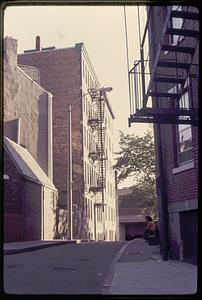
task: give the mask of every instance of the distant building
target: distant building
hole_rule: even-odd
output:
[[[116,236],[116,206],[115,175],[112,167],[113,163],[113,123],[114,115],[107,96],[93,90],[101,87],[97,78],[91,62],[83,43],[79,43],[72,47],[60,49],[55,49],[55,47],[42,48],[40,44],[40,37],[36,37],[36,49],[24,51],[24,54],[18,54],[18,65],[29,66],[36,68],[40,71],[40,84],[53,94],[53,181],[59,192],[59,208],[67,210],[68,193],[67,188],[67,135],[68,131],[67,122],[67,116],[68,104],[73,103],[83,95],[89,92],[82,100],[75,105],[72,111],[72,122],[73,184],[73,238],[88,238],[96,240],[115,240]],[[68,221],[66,227],[66,232],[68,229]]]
[[[142,208],[138,208],[132,207],[133,206],[129,207],[124,206],[125,195],[126,196],[130,194],[132,190],[131,188],[121,188],[123,189],[118,189],[117,194],[118,192],[119,213],[119,230],[120,240],[130,240],[136,238],[142,237],[146,226],[145,220],[145,216],[148,215],[148,211],[146,214]]]
[[[55,238],[57,234],[56,214],[57,200],[57,190],[51,181],[40,167],[32,156],[27,150],[16,143],[5,137],[4,140],[4,172],[7,178],[4,182],[4,242],[12,242],[34,240],[50,240]]]
[[[159,206],[161,249],[164,260],[169,257],[188,262],[197,263],[197,247],[198,199],[198,110],[199,94],[198,90],[199,84],[199,12],[197,7],[182,5],[173,5],[169,6],[147,6],[147,22],[144,29],[141,44],[141,60],[136,62],[135,67],[130,72],[130,76],[135,76],[132,81],[136,83],[141,77],[142,84],[140,89],[135,89],[136,100],[134,106],[135,110],[130,112],[129,123],[138,122],[154,123],[154,132],[156,151],[156,177]],[[149,47],[146,39],[148,35]]]

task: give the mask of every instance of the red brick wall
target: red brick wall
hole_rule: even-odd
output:
[[[15,242],[22,241],[23,239],[23,222],[22,215],[14,213],[4,213],[4,242]]]
[[[22,197],[23,181],[19,173],[14,164],[11,160],[6,151],[4,153],[4,174],[8,175],[10,179],[4,180],[4,214],[4,242],[12,242],[19,241],[23,239],[23,230],[22,207]]]
[[[192,128],[193,150],[194,167],[193,169],[187,170],[173,175],[173,169],[176,165],[177,146],[175,142],[176,134],[176,129],[171,125],[161,125],[162,139],[162,144],[164,164],[165,177],[168,201],[169,202],[185,200],[198,198],[198,129],[195,125]],[[150,44],[151,48],[153,48],[153,36],[155,36],[156,44],[157,49],[159,39],[162,29],[164,14],[163,7],[159,6],[153,6],[154,22],[154,28],[151,39]],[[192,80],[193,88],[193,93],[194,105],[196,109],[198,106],[198,78]],[[189,55],[181,53],[183,54],[178,55],[178,60],[182,62],[190,61]],[[164,98],[159,101],[162,107],[170,106],[171,102],[165,98]],[[171,52],[166,55],[162,54],[161,59],[168,60],[173,59],[173,53]],[[173,74],[173,70],[168,68],[161,69],[163,73],[171,76]],[[198,47],[195,54],[193,58],[192,63],[198,63]],[[165,91],[164,87],[167,87],[167,90],[173,86],[160,84],[157,91],[161,91],[161,87]],[[186,40],[181,41],[181,46],[188,46]],[[157,158],[156,156],[157,166],[157,174],[158,172],[158,152],[156,148]],[[194,43],[193,37],[189,39],[190,44]],[[169,43],[168,38],[165,42]],[[187,26],[190,24],[186,24],[183,26]],[[193,7],[193,12],[195,9]],[[156,51],[153,53],[156,54]]]
[[[23,181],[21,176],[16,168],[15,164],[12,161],[8,155],[6,151],[4,151],[4,174],[8,175],[9,179],[8,180],[4,180],[4,212],[8,213],[21,214],[22,214],[22,191],[24,182]]]
[[[48,51],[43,51],[18,55],[18,63],[21,64],[33,66],[39,68],[40,72],[40,81],[42,86],[53,94],[53,179],[54,183],[59,190],[60,191],[66,191],[67,173],[67,115],[68,103],[71,103],[81,95],[81,62],[80,64],[81,55],[80,50],[76,48],[66,48],[68,49],[63,49]],[[82,151],[82,134],[81,130],[82,128],[80,122],[82,113],[80,103],[72,110],[72,137],[73,141],[72,145],[73,149],[72,150],[74,163],[73,164],[73,174],[74,188],[82,188],[81,168],[83,163],[81,158],[83,154]]]
[[[43,239],[42,226],[43,226],[42,221],[43,223],[42,214],[42,201],[49,201],[45,198],[42,200],[42,186],[39,184],[26,180],[23,192],[23,240],[38,240]],[[50,226],[52,225],[51,223]]]

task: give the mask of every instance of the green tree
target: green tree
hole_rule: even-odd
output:
[[[157,200],[155,184],[155,154],[154,139],[151,131],[147,131],[142,137],[132,134],[125,134],[120,131],[120,139],[119,143],[121,151],[115,153],[117,157],[116,158],[116,163],[114,167],[118,172],[118,182],[120,183],[125,179],[132,176],[134,180],[134,185],[131,193],[125,197],[125,201],[122,200],[121,206],[128,205],[128,207],[135,207],[142,208],[146,212],[151,212],[155,217],[157,214]]]

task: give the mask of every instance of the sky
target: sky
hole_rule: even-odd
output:
[[[119,151],[119,130],[127,134],[143,135],[146,130],[150,129],[149,125],[138,123],[133,123],[129,129],[128,124],[128,119],[130,112],[129,107],[128,76],[126,42],[124,16],[124,6],[103,6],[72,6],[69,5],[65,6],[15,6],[7,7],[4,13],[4,36],[10,36],[18,40],[18,53],[22,53],[26,50],[35,48],[35,38],[38,34],[41,38],[41,43],[42,47],[54,46],[57,48],[73,47],[75,43],[84,42],[86,48],[101,86],[111,86],[113,89],[108,96],[110,102],[115,115],[114,126],[114,152]],[[134,60],[139,59],[139,43],[137,6],[125,6],[127,21],[128,46],[129,60],[129,68],[132,68]],[[146,19],[144,6],[140,6],[141,25],[143,26]],[[123,182],[120,187],[131,185],[130,179]]]

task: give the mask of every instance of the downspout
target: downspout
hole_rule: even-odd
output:
[[[97,236],[96,223],[97,220],[96,215],[96,203],[94,203],[94,237],[97,242]]]
[[[44,185],[41,185],[41,211],[42,209],[41,216],[42,220],[41,224],[42,228],[41,232],[42,236],[42,240],[44,240]]]
[[[53,180],[53,148],[52,131],[52,97],[53,97],[51,93],[48,93],[48,176],[52,182]]]
[[[163,152],[162,145],[161,124],[157,122],[156,129],[157,150],[158,156],[158,169],[159,175],[156,179],[157,183],[157,188],[160,193],[160,212],[161,219],[160,222],[162,228],[160,228],[160,234],[162,239],[161,252],[163,261],[168,259],[168,251],[169,247],[168,242],[168,216],[167,197],[165,179],[164,167]],[[152,32],[154,33],[153,13],[151,17],[152,27]],[[156,106],[158,109],[159,105],[158,97],[157,96],[156,102]],[[153,46],[153,53],[156,53],[155,44]],[[155,89],[157,92],[157,83],[155,83]]]
[[[22,119],[18,118],[17,131],[17,144],[20,145],[21,143],[21,120]]]
[[[118,195],[117,190],[118,192],[118,173],[116,169],[115,172],[115,191],[116,207],[116,240],[120,240],[120,236],[119,229],[120,231],[119,227],[120,229],[119,218],[119,208]]]

